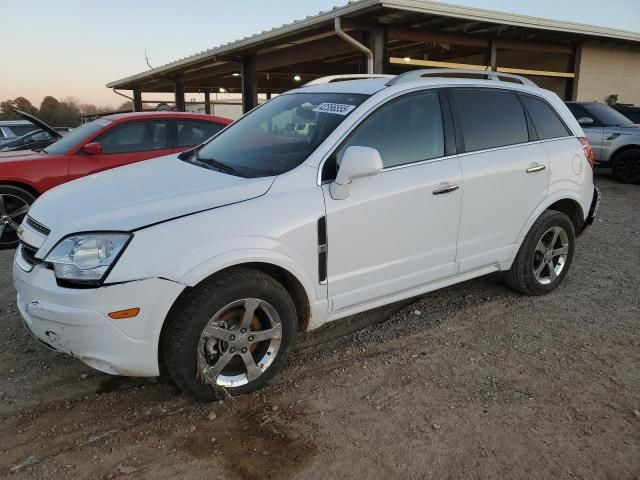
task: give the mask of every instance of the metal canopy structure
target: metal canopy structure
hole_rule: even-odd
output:
[[[256,106],[258,93],[280,93],[322,76],[351,73],[401,73],[411,68],[438,67],[490,70],[531,76],[544,87],[554,89],[566,98],[574,96],[577,71],[576,65],[583,45],[596,45],[622,47],[640,51],[640,34],[631,32],[473,8],[455,6],[422,0],[360,0],[265,32],[207,50],[159,67],[109,83],[106,87],[133,91],[135,110],[142,109],[142,92],[170,92],[175,94],[176,109],[183,110],[185,106],[184,93],[204,93],[207,110],[211,91],[242,92],[244,112]]]

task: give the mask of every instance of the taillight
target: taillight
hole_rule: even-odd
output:
[[[594,155],[593,150],[587,138],[583,137],[582,136],[579,140],[582,146],[587,159],[591,166],[594,166],[595,162],[595,158]]]

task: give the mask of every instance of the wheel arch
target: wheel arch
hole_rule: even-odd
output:
[[[625,152],[631,150],[640,150],[640,144],[629,144],[620,147],[613,152],[610,157],[610,162],[613,162],[616,158],[616,157]]]
[[[158,341],[158,359],[160,371],[164,372],[162,353],[166,332],[167,319],[174,315],[192,296],[199,286],[218,276],[239,268],[251,268],[259,271],[271,277],[283,286],[291,297],[296,308],[298,328],[298,332],[307,332],[312,314],[311,300],[308,292],[299,278],[287,269],[274,263],[265,261],[248,261],[225,266],[185,288],[171,306],[163,322]]]
[[[24,182],[12,180],[8,180],[0,179],[0,186],[9,186],[23,189],[31,194],[37,199],[41,194],[34,186]]]

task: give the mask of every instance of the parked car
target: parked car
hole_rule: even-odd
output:
[[[623,183],[640,184],[640,124],[636,124],[616,110],[604,104],[597,102],[567,102],[567,106],[584,130],[593,150],[597,166],[610,167],[615,178]]]
[[[77,128],[39,152],[26,151],[10,152],[0,152],[0,248],[15,248],[18,243],[16,229],[30,206],[38,196],[50,189],[68,181],[108,169],[192,148],[218,132],[232,121],[228,119],[208,115],[173,112],[145,112],[106,116]]]
[[[619,112],[636,124],[640,123],[640,107],[635,105],[627,104],[615,104],[611,107]]]
[[[13,269],[18,306],[28,330],[51,348],[74,356],[100,371],[118,375],[155,376],[166,370],[180,388],[198,400],[215,400],[221,388],[234,395],[260,388],[285,365],[298,333],[366,310],[497,271],[503,271],[508,285],[527,295],[543,295],[555,289],[568,273],[576,247],[576,239],[593,221],[600,198],[592,179],[592,152],[579,124],[556,94],[539,88],[525,78],[491,72],[491,79],[449,78],[457,73],[478,75],[478,71],[418,70],[395,77],[335,82],[319,81],[273,98],[194,150],[86,177],[48,192],[35,203],[19,230],[20,244]],[[296,138],[284,127],[302,116],[314,129]]]
[[[38,127],[29,121],[25,120],[4,120],[0,122],[0,146],[21,136],[34,130],[38,129]]]

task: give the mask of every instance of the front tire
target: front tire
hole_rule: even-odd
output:
[[[547,210],[538,218],[529,231],[522,244],[510,269],[505,274],[506,283],[515,290],[528,295],[537,296],[547,294],[556,288],[562,281],[566,275],[572,262],[575,248],[575,233],[573,225],[569,218],[563,213],[551,210]]]
[[[163,357],[168,373],[181,389],[198,401],[209,402],[230,395],[244,394],[263,387],[277,373],[285,366],[288,357],[293,348],[297,334],[297,317],[294,303],[285,288],[271,277],[259,271],[247,268],[238,268],[214,277],[194,290],[169,316],[163,337]]]
[[[616,155],[612,162],[612,172],[615,178],[622,183],[636,184],[640,184],[640,150],[635,149],[633,150],[628,150]]]
[[[17,234],[17,229],[22,222],[32,204],[35,202],[35,196],[26,190],[12,185],[0,185],[0,250],[16,248],[19,242]]]

